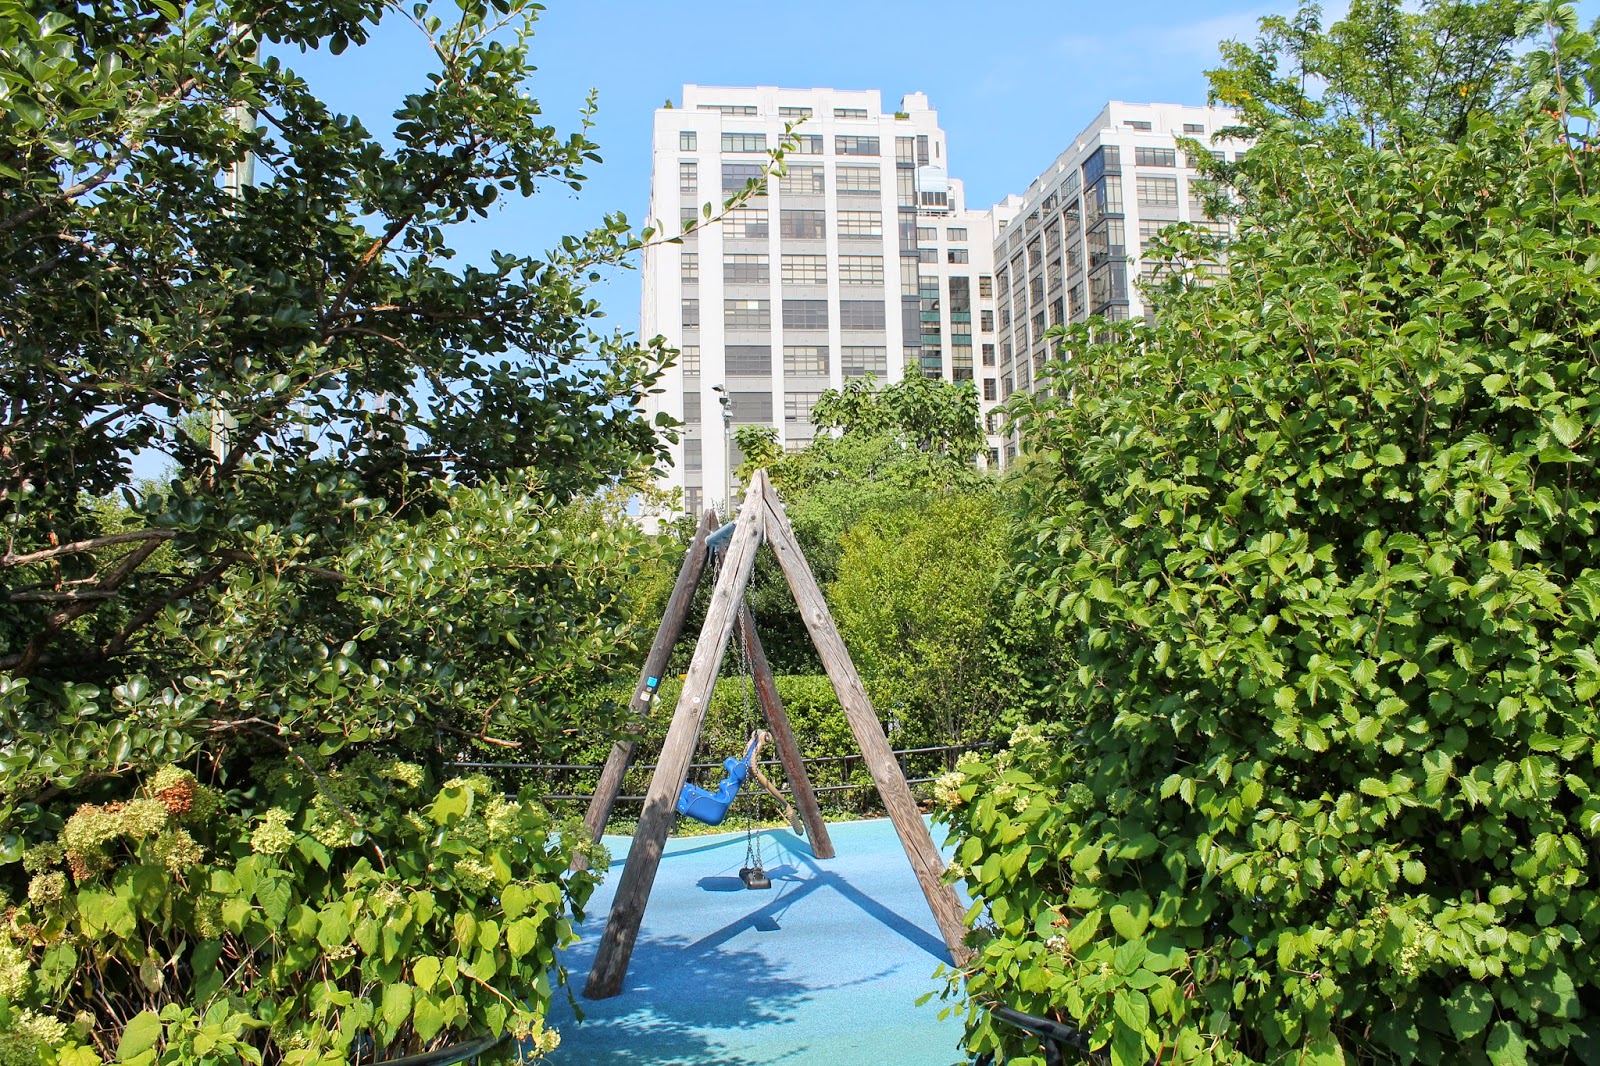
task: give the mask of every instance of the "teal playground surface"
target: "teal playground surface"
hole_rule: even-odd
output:
[[[549,1061],[564,1066],[696,1066],[713,1063],[728,1066],[947,1066],[968,1061],[959,1048],[960,1019],[939,1020],[939,997],[918,1008],[917,998],[944,985],[931,974],[947,958],[939,932],[889,820],[831,823],[836,858],[818,862],[804,840],[785,829],[760,834],[771,890],[747,891],[737,877],[747,852],[743,832],[669,839],[621,995],[591,1002],[580,996],[631,838],[606,836],[614,864],[590,903],[580,939],[562,959],[586,1019],[578,1022],[560,991],[549,1017],[563,1039]]]

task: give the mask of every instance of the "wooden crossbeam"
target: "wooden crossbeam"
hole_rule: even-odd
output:
[[[836,853],[812,785],[806,772],[801,751],[777,690],[775,679],[748,607],[743,606],[739,616],[739,631],[750,659],[756,692],[793,793],[795,807],[806,830],[806,836],[814,858],[831,859]]]
[[[715,527],[716,515],[709,509],[702,515],[679,572],[659,626],[642,668],[630,705],[634,719],[627,736],[614,745],[602,770],[598,784],[585,815],[585,824],[592,839],[598,840],[604,831],[623,785],[626,772],[633,760],[638,738],[644,731],[651,703],[659,691],[648,683],[651,678],[661,679],[680,634],[709,557],[706,540]],[[580,856],[574,860],[575,866],[581,864]]]
[[[747,498],[718,578],[704,624],[644,804],[611,909],[584,992],[589,999],[605,999],[620,993],[637,934],[659,865],[663,846],[675,818],[675,806],[700,734],[713,689],[753,567],[764,530],[763,511]]]
[[[862,754],[954,961],[963,964],[972,954],[963,943],[965,932],[964,911],[953,887],[943,883],[944,864],[918,808],[818,586],[803,555],[781,504],[770,493],[761,499],[767,541],[776,554],[825,669],[831,681]]]

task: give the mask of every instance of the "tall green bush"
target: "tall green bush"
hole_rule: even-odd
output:
[[[1204,269],[1205,242],[1180,233],[1158,255],[1193,267],[1154,296],[1155,323],[1069,330],[1066,362],[1018,412],[1034,452],[1052,467],[1018,571],[1021,594],[1057,626],[1072,654],[1057,691],[1063,728],[1042,738],[1025,733],[1002,759],[968,765],[942,784],[964,876],[988,911],[977,959],[965,976],[971,1047],[1025,1053],[975,1007],[995,1000],[1083,1025],[1116,1063],[1494,1063],[1600,1061],[1600,884],[1594,863],[1600,828],[1600,571],[1593,548],[1600,498],[1594,448],[1600,426],[1600,163],[1568,126],[1592,75],[1595,41],[1551,8],[1562,86],[1545,55],[1528,62],[1522,102],[1430,136],[1407,124],[1294,121],[1264,107],[1246,108],[1259,140],[1237,168],[1240,222],[1221,277]]]

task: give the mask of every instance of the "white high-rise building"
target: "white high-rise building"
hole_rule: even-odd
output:
[[[1097,315],[1113,320],[1146,314],[1135,279],[1154,267],[1140,260],[1158,229],[1179,221],[1223,227],[1206,217],[1194,182],[1198,173],[1175,142],[1179,137],[1194,138],[1219,158],[1234,158],[1249,146],[1243,142],[1213,138],[1217,131],[1237,124],[1236,114],[1229,109],[1165,104],[1134,104],[1112,101],[1019,199],[1010,198],[1011,220],[997,234],[994,252],[998,334],[998,380],[983,380],[982,393],[1006,398],[1016,389],[1032,390],[1046,361],[1056,357],[1044,335],[1047,328]],[[1015,454],[1015,440],[1003,444],[1005,461]]]
[[[823,391],[867,374],[891,383],[912,372],[959,382],[993,374],[997,364],[992,253],[1005,209],[969,211],[960,182],[949,176],[946,136],[923,93],[905,95],[896,111],[884,112],[878,91],[684,86],[681,106],[656,110],[650,217],[672,231],[711,202],[716,219],[677,244],[657,244],[644,254],[641,336],[663,336],[683,354],[646,405],[685,422],[668,485],[681,488],[690,513],[727,498],[736,464],[729,425],[772,425],[787,448],[802,447],[815,436],[810,410]],[[786,157],[786,173],[723,217],[720,205],[760,174],[791,124],[800,142]],[[985,415],[1000,394],[978,385]]]

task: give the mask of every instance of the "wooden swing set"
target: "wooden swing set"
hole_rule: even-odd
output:
[[[584,993],[588,999],[606,999],[620,993],[645,910],[728,643],[736,628],[751,666],[759,704],[791,786],[796,807],[815,858],[828,859],[836,854],[744,597],[762,542],[772,547],[867,766],[955,963],[965,962],[963,908],[953,888],[943,883],[944,865],[779,500],[764,470],[755,473],[726,547],[708,611],[649,789]],[[638,735],[711,553],[713,517],[708,511],[702,518],[672,592],[631,703],[638,725],[633,736],[617,743],[608,758],[584,821],[595,840],[604,830],[634,754]]]

